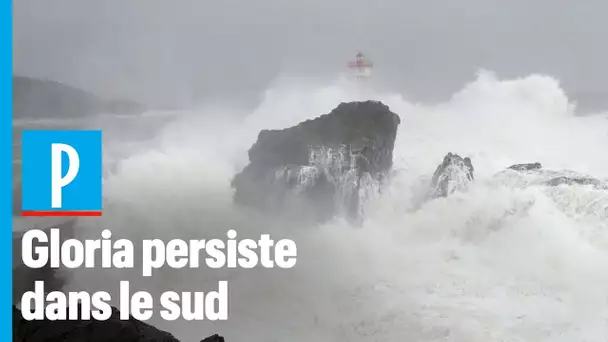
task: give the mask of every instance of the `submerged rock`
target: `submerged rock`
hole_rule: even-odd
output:
[[[540,163],[536,162],[536,163],[515,164],[507,168],[513,170],[518,171],[526,171],[537,170],[542,168],[542,166]]]
[[[446,197],[451,194],[457,191],[465,191],[474,179],[474,169],[471,160],[467,157],[463,158],[457,154],[454,154],[450,152],[444,158],[441,164],[436,168],[431,181],[431,190],[429,196],[432,198]]]
[[[371,183],[378,184],[386,175],[392,167],[393,150],[400,118],[385,105],[375,101],[343,103],[329,113],[312,120],[308,120],[293,127],[280,130],[264,130],[260,132],[256,142],[249,151],[249,164],[233,180],[232,185],[235,190],[235,202],[242,205],[277,214],[285,214],[302,218],[310,218],[315,221],[322,221],[343,210],[351,216],[357,216],[360,211],[362,189]]]
[[[496,186],[521,189],[531,187],[536,187],[555,203],[556,207],[568,216],[575,220],[583,219],[588,223],[590,219],[605,224],[608,220],[608,181],[596,178],[569,170],[552,170],[539,167],[526,169],[509,168],[493,176],[490,182]]]
[[[537,162],[536,163],[518,164],[510,166],[506,170],[499,173],[495,176],[496,179],[504,181],[506,183],[509,178],[513,180],[509,182],[512,186],[523,187],[533,185],[540,185],[553,187],[563,185],[575,185],[590,186],[596,189],[608,189],[608,184],[604,181],[590,176],[567,170],[558,171],[546,169],[542,167],[541,163]]]
[[[568,185],[591,185],[597,188],[606,188],[606,184],[604,184],[598,179],[590,177],[583,176],[571,177],[563,176],[553,178],[546,182],[546,185],[553,186],[558,186],[563,184]]]

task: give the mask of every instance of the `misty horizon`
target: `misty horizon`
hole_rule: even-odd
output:
[[[374,63],[374,84],[418,100],[444,99],[475,78],[480,69],[492,70],[502,78],[524,77],[535,72],[557,78],[568,92],[607,93],[608,49],[600,43],[608,27],[602,15],[608,8],[608,2],[590,2],[574,7],[563,1],[491,3],[478,0],[469,0],[456,5],[441,1],[419,2],[380,1],[286,2],[267,0],[254,2],[225,1],[218,3],[189,1],[177,3],[161,1],[134,2],[65,0],[49,2],[33,0],[14,1],[14,74],[57,81],[83,89],[107,98],[127,98],[154,106],[184,106],[209,101],[236,102],[242,99],[258,97],[275,80],[283,76],[304,77],[322,82],[347,72],[346,63],[362,50]]]

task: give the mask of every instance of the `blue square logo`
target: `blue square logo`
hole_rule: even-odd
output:
[[[102,204],[102,131],[72,130],[25,130],[22,134],[22,208],[24,216],[101,216]]]

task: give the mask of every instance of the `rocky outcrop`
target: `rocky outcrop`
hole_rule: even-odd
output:
[[[497,182],[501,184],[516,187],[526,187],[532,185],[554,186],[565,185],[586,185],[591,186],[597,189],[608,189],[608,184],[604,181],[589,176],[566,170],[562,171],[545,170],[540,162],[515,164],[508,167],[494,176],[492,182]],[[462,191],[467,189],[469,184],[474,180],[474,168],[470,159],[461,157],[457,154],[448,153],[444,158],[442,162],[437,168],[433,176],[431,183],[430,198],[445,197],[456,191]]]
[[[563,184],[566,185],[590,185],[596,188],[600,188],[607,189],[606,184],[598,179],[581,175],[581,176],[572,177],[562,176],[557,177],[553,178],[546,182],[547,185],[552,186],[558,186]]]
[[[127,320],[120,320],[120,312],[112,306],[112,316],[106,321],[88,320],[74,320],[52,321],[48,320],[36,321],[28,321],[23,318],[20,310],[13,305],[13,342],[20,342],[143,342],[180,342],[173,335],[131,317]],[[224,338],[218,335],[213,335],[200,342],[224,342]]]
[[[131,317],[127,320],[121,320],[119,310],[112,306],[112,316],[106,321],[88,320],[54,320],[28,321],[23,318],[20,310],[14,304],[12,308],[13,314],[13,342],[115,342],[138,342],[142,341],[169,342],[180,342],[173,335]],[[55,227],[61,230],[61,244],[67,239],[74,238],[75,219],[71,218],[67,220],[63,218],[40,218],[18,217],[13,220],[13,271],[12,275],[13,285],[13,303],[20,302],[22,295],[27,291],[34,291],[34,281],[44,281],[45,291],[62,291],[66,281],[64,268],[56,269],[49,266],[39,269],[32,269],[22,263],[21,240],[24,232],[29,229],[43,229],[48,235],[50,229]],[[212,335],[201,342],[224,342],[224,338],[218,335]]]
[[[535,185],[554,187],[562,185],[577,185],[590,186],[595,189],[604,190],[608,190],[608,182],[596,178],[570,171],[556,171],[544,169],[541,163],[537,162],[531,163],[515,164],[496,174],[489,182],[499,185],[505,186],[522,188]],[[470,183],[474,181],[474,168],[470,159],[466,157],[463,158],[457,154],[448,153],[435,171],[432,178],[429,192],[425,200],[436,198],[446,197],[457,191],[466,191]]]
[[[81,342],[93,342],[97,341],[102,342],[125,342],[130,341],[134,342],[145,341],[172,342],[180,342],[173,335],[130,317],[130,320],[120,320],[120,313],[117,308],[112,307],[112,315],[107,321],[87,320],[74,320],[52,321],[48,320],[36,321],[28,321],[22,318],[20,310],[13,306],[13,342]]]
[[[308,120],[293,127],[281,130],[264,130],[260,132],[256,142],[249,151],[249,164],[233,180],[232,185],[235,190],[235,203],[265,211],[311,218],[316,221],[325,220],[343,209],[350,215],[358,215],[361,202],[361,193],[374,184],[379,184],[392,167],[393,150],[400,118],[382,103],[373,101],[343,103],[329,113],[312,120]]]
[[[74,238],[75,234],[75,224],[76,220],[73,218],[56,218],[14,217],[12,231],[12,253],[13,257],[12,278],[13,302],[19,301],[24,292],[33,290],[35,281],[44,281],[46,289],[50,291],[57,291],[62,289],[67,280],[64,268],[54,268],[47,264],[41,268],[31,268],[26,266],[22,260],[22,238],[24,233],[30,229],[42,229],[48,236],[51,228],[58,228],[61,232],[61,243],[68,239]]]
[[[582,217],[596,219],[600,222],[608,222],[608,180],[603,180],[569,170],[552,170],[543,168],[540,163],[522,164],[523,165],[533,165],[533,167],[510,167],[496,174],[488,180],[489,184],[498,187],[525,189],[530,187],[534,187],[542,192],[548,198],[566,215],[577,221]],[[517,212],[526,213],[536,202],[532,195],[528,200],[519,203]],[[576,201],[571,200],[576,196]]]
[[[540,185],[549,186],[572,185],[582,185],[591,186],[597,189],[608,189],[608,184],[604,181],[590,176],[567,170],[559,171],[544,169],[540,162],[535,163],[519,164],[510,166],[504,171],[497,174],[494,178],[503,179],[511,178],[518,181],[510,185],[519,186]],[[514,170],[516,173],[515,177],[511,177]]]
[[[86,91],[57,82],[48,80],[43,80],[19,76],[13,76],[13,118],[24,119],[73,118],[79,118],[101,113],[126,114],[136,114],[145,111],[145,106],[129,100],[106,100]]]
[[[432,198],[446,197],[451,194],[457,191],[465,191],[474,179],[474,169],[471,160],[467,157],[463,158],[457,154],[454,154],[450,152],[444,158],[441,164],[436,168],[431,181],[431,188],[429,196]]]
[[[518,171],[526,171],[537,170],[542,168],[542,166],[540,163],[536,162],[536,163],[515,164],[507,168],[513,170]]]

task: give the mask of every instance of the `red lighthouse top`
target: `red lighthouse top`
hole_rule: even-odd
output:
[[[348,63],[348,68],[355,70],[355,76],[360,80],[368,79],[371,75],[372,68],[374,64],[366,59],[363,53],[359,52],[355,60]]]
[[[369,62],[371,61],[366,60],[365,56],[360,52],[358,52],[356,56],[356,60],[354,61],[349,62],[348,65],[351,68],[365,68],[365,67],[369,68],[373,67],[373,63]]]

